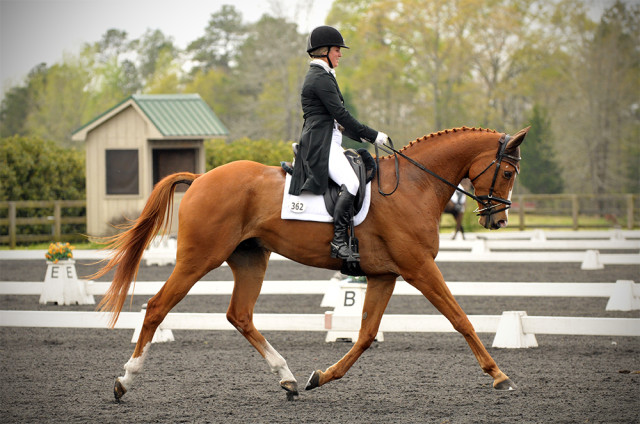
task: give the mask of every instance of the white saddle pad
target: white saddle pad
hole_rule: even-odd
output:
[[[297,196],[289,194],[289,188],[291,181],[291,175],[287,174],[284,189],[284,193],[281,214],[281,219],[292,220],[297,220],[321,222],[333,222],[333,218],[326,210],[323,196],[306,193]],[[363,222],[367,215],[370,206],[371,194],[371,183],[367,183],[365,190],[365,196],[361,210],[354,218],[354,225],[356,226]]]

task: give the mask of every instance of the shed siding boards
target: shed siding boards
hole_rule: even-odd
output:
[[[198,94],[193,95],[135,95],[123,101],[74,132],[72,140],[85,141],[86,155],[87,229],[88,235],[99,236],[115,233],[111,224],[137,218],[142,210],[153,188],[153,149],[194,149],[196,154],[195,173],[203,173],[205,169],[205,155],[203,142],[205,138],[225,137],[228,131]],[[110,195],[106,193],[107,181],[106,150],[138,150],[138,194],[126,194]],[[174,210],[171,233],[176,233],[178,222],[178,207],[184,193],[176,193],[174,199]]]
[[[150,161],[148,157],[149,152],[139,140],[145,140],[148,129],[148,125],[132,105],[97,127],[88,134],[86,147],[87,165],[86,173],[87,195],[87,230],[90,235],[102,235],[109,232],[109,222],[123,222],[123,217],[135,218],[139,215],[151,190],[145,188],[151,186],[151,178],[146,172],[142,172],[145,163]],[[137,195],[106,195],[106,149],[138,149],[139,185]]]

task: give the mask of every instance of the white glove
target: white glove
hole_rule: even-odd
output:
[[[377,136],[374,142],[376,145],[381,146],[387,143],[388,141],[388,137],[385,133],[381,132],[378,132]]]

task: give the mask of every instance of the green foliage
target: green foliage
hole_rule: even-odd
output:
[[[199,94],[202,98],[213,110],[225,125],[233,121],[233,117],[236,112],[234,106],[235,105],[234,98],[240,95],[238,90],[238,86],[233,84],[233,81],[228,74],[220,70],[214,69],[206,72],[200,71],[195,72],[191,80],[186,85],[184,92],[189,93]]]
[[[29,131],[27,127],[27,119],[37,97],[33,85],[33,81],[37,80],[40,75],[46,74],[47,69],[46,64],[42,63],[33,68],[30,72],[24,85],[19,85],[12,87],[6,92],[4,97],[0,106],[0,137],[8,137],[14,135],[26,135]]]
[[[33,137],[12,136],[0,139],[0,201],[53,200],[85,200],[85,161],[83,152],[61,148],[57,143]],[[53,215],[53,208],[17,208],[17,218],[45,217]],[[45,234],[51,230],[51,225],[18,225],[16,234]],[[61,229],[64,234],[83,233],[86,229],[84,224],[63,224]],[[66,216],[81,216],[85,214],[84,208],[63,208],[62,214]],[[0,227],[0,232],[7,235],[8,227]],[[0,216],[6,218],[7,209],[2,209]]]
[[[232,139],[243,137],[290,140],[299,138],[302,125],[302,114],[300,104],[300,91],[308,66],[308,56],[306,57],[306,37],[300,35],[295,24],[288,22],[283,18],[276,18],[265,15],[256,23],[247,27],[246,38],[237,55],[237,66],[230,71],[237,84],[241,81],[240,96],[235,100],[239,114],[233,116],[229,126]]]
[[[29,93],[27,87],[21,86],[14,86],[7,92],[0,106],[0,137],[7,137],[16,134],[24,134],[25,130],[25,122],[28,115],[29,107]]]
[[[223,140],[209,140],[205,143],[206,153],[206,166],[207,170],[238,160],[249,160],[272,166],[279,165],[281,161],[291,161],[293,156],[291,145],[289,142],[266,140],[267,139],[253,140],[246,138],[241,138],[229,144]]]
[[[34,104],[30,109],[26,122],[27,134],[44,139],[54,140],[62,145],[71,145],[70,141],[72,130],[81,126],[85,118],[83,113],[89,102],[89,96],[83,89],[89,81],[89,75],[82,67],[72,62],[56,64],[47,69],[46,73],[39,74],[30,80],[30,85]]]
[[[159,30],[154,30],[148,29],[143,35],[140,40],[133,42],[131,45],[137,47],[138,59],[140,61],[139,70],[140,75],[143,80],[147,80],[152,79],[153,75],[157,72],[158,65],[166,66],[167,57],[176,58],[178,54],[178,50],[173,43],[172,38],[165,35]]]
[[[77,150],[61,148],[54,142],[32,137],[13,136],[0,139],[0,200],[81,200],[85,198],[85,164],[84,154]]]
[[[187,50],[195,63],[194,70],[205,73],[216,68],[230,69],[232,60],[235,60],[235,55],[241,45],[246,33],[246,26],[243,22],[241,13],[232,5],[222,5],[220,11],[212,13],[208,25],[205,29],[205,34],[188,45]]]
[[[528,189],[531,193],[546,193],[550,194],[562,192],[563,184],[562,177],[558,166],[554,159],[554,155],[551,131],[550,125],[550,121],[545,110],[539,106],[535,105],[533,109],[530,119],[531,128],[528,133],[525,141],[521,146],[521,154],[523,158],[519,179],[522,185]]]

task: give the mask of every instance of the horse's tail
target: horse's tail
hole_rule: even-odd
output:
[[[156,184],[139,218],[128,225],[121,227],[126,230],[120,234],[102,239],[106,249],[112,249],[114,253],[104,262],[109,261],[98,271],[89,277],[93,279],[99,278],[117,266],[113,280],[107,292],[98,305],[98,310],[113,313],[109,323],[112,328],[118,319],[131,284],[136,279],[139,265],[144,251],[156,234],[165,232],[171,225],[171,221],[175,186],[180,183],[190,184],[203,174],[194,174],[185,172],[169,175]]]

